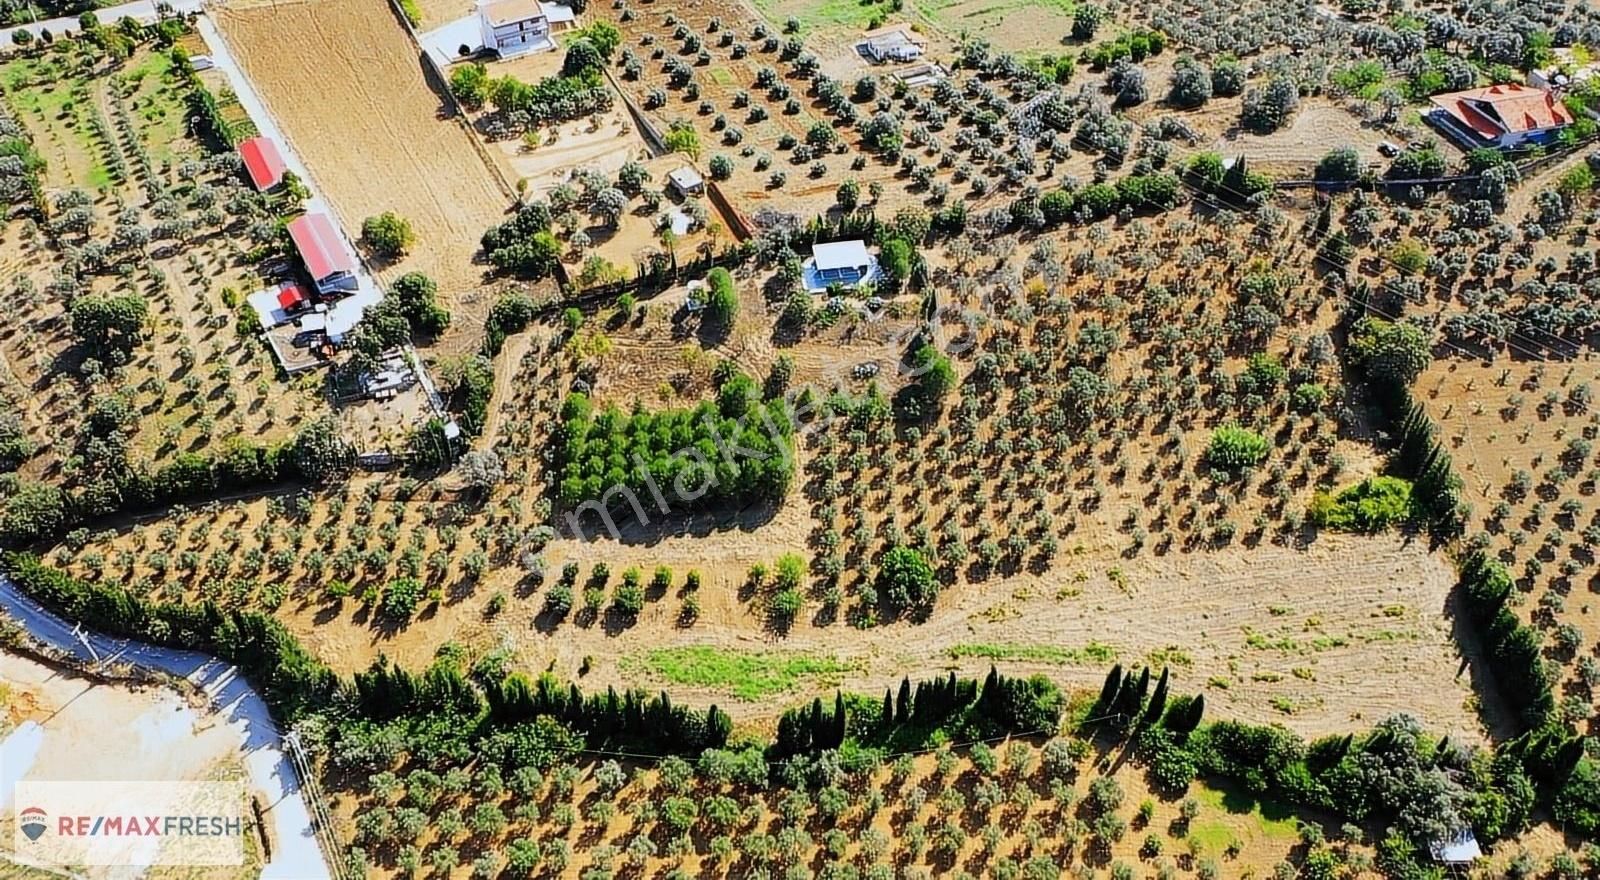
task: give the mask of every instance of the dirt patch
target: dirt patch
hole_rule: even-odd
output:
[[[448,116],[448,102],[430,87],[423,58],[388,9],[358,0],[331,0],[317,3],[239,4],[215,10],[215,17],[249,77],[296,150],[310,168],[345,228],[356,234],[363,219],[390,209],[412,221],[418,241],[407,259],[379,274],[386,277],[414,269],[434,277],[454,318],[448,337],[476,339],[487,312],[487,301],[469,296],[483,282],[483,268],[473,264],[483,230],[501,219],[510,202],[463,127]],[[316,59],[312,76],[305,59]]]
[[[1323,103],[1311,103],[1302,108],[1287,127],[1267,135],[1252,134],[1230,126],[1212,148],[1225,155],[1245,154],[1259,168],[1287,171],[1306,171],[1330,151],[1342,146],[1354,146],[1366,161],[1380,161],[1376,146],[1389,136],[1377,128],[1363,123],[1343,108]],[[1207,124],[1201,130],[1216,130]],[[1235,115],[1232,120],[1235,127],[1238,119]]]

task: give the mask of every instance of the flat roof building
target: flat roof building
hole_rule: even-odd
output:
[[[875,280],[878,275],[877,261],[869,252],[864,242],[860,239],[814,244],[812,257],[803,264],[803,280],[808,292],[823,292],[834,286],[853,287]]]
[[[682,196],[698,194],[704,191],[704,180],[698,171],[690,167],[684,166],[670,171],[667,176],[669,185]]]

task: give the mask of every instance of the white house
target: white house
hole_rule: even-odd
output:
[[[924,46],[921,40],[902,27],[896,27],[867,33],[864,40],[856,46],[858,52],[875,63],[904,62],[916,60],[924,53]]]
[[[542,51],[556,48],[551,36],[551,21],[539,0],[479,0],[477,8],[483,48],[506,58],[534,51]]]
[[[876,280],[880,274],[877,262],[861,239],[835,242],[816,244],[813,248],[813,255],[802,265],[803,281],[807,290],[813,293],[826,292],[831,286],[856,287]]]

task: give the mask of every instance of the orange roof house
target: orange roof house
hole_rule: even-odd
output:
[[[1434,106],[1433,117],[1446,132],[1470,147],[1495,146],[1506,148],[1545,142],[1574,121],[1570,113],[1552,92],[1521,84],[1500,84],[1486,87],[1434,96],[1431,101]]]

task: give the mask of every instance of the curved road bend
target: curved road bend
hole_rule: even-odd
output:
[[[171,649],[85,631],[84,635],[99,658],[178,676],[200,688],[230,724],[241,731],[240,747],[252,789],[264,799],[265,814],[273,829],[273,857],[263,866],[262,880],[328,880],[330,873],[314,833],[310,813],[301,792],[300,776],[282,749],[280,734],[262,697],[255,692],[234,666],[198,652]],[[96,659],[74,632],[74,626],[22,593],[6,576],[0,574],[0,609],[21,624],[35,639],[82,660]]]

